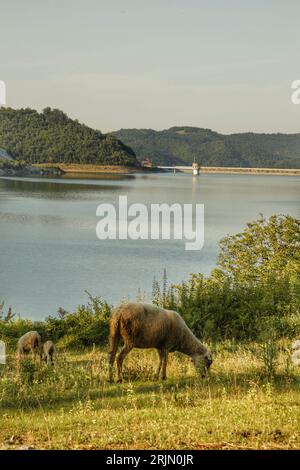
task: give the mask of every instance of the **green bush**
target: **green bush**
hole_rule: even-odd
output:
[[[45,335],[50,337],[56,341],[67,336],[69,346],[88,346],[94,344],[103,344],[107,341],[108,331],[108,320],[110,312],[110,308],[108,304],[99,297],[93,297],[88,293],[89,299],[87,306],[82,305],[77,308],[75,312],[70,313],[62,310],[59,311],[59,317],[48,317],[45,322]]]
[[[89,300],[87,306],[81,305],[73,312],[67,312],[60,308],[57,316],[48,316],[45,321],[35,322],[23,319],[13,316],[0,316],[0,338],[4,339],[11,347],[15,347],[18,338],[28,331],[32,330],[36,330],[40,333],[43,342],[50,339],[56,342],[62,340],[61,345],[70,346],[78,348],[95,344],[102,345],[106,343],[108,335],[108,320],[110,312],[110,308],[108,304],[99,297],[93,297],[88,293]]]
[[[231,339],[245,340],[258,339],[262,328],[266,328],[266,320],[272,322],[278,336],[288,336],[293,337],[300,332],[300,221],[289,216],[275,215],[266,220],[261,216],[257,221],[247,224],[247,228],[241,233],[226,237],[220,243],[221,248],[218,265],[208,278],[200,274],[193,274],[188,281],[176,286],[171,286],[168,290],[160,288],[155,280],[153,286],[153,300],[156,304],[179,311],[197,336],[212,341]]]

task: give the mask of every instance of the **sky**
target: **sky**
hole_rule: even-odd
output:
[[[300,105],[291,104],[291,83],[300,78],[300,0],[65,0],[9,0],[0,0],[0,80],[5,81],[7,90],[7,105],[16,108],[29,107],[41,110],[48,106],[62,109],[70,116],[90,126],[106,132],[123,128],[143,128],[164,129],[173,126],[194,126],[208,128],[224,133],[249,131],[258,132],[300,132]]]

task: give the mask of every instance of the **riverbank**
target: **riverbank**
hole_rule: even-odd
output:
[[[34,164],[31,168],[35,169],[37,174],[38,173],[46,175],[53,172],[57,173],[66,174],[128,174],[140,172],[151,173],[157,173],[161,172],[165,174],[165,170],[160,169],[155,167],[151,168],[135,167],[112,165],[77,164],[71,163],[44,163],[42,164]],[[261,168],[224,167],[210,167],[200,166],[200,173],[227,174],[242,174],[265,175],[294,176],[300,176],[300,169]],[[14,176],[12,174],[5,176]],[[29,173],[34,173],[34,171]]]
[[[123,166],[111,165],[102,165],[86,164],[52,163],[45,163],[43,164],[34,164],[33,166],[40,170],[48,170],[53,168],[61,170],[64,173],[72,173],[76,174],[81,173],[88,174],[107,173],[126,174],[141,171],[141,168]]]
[[[21,168],[14,167],[0,168],[0,177],[27,177],[38,176],[40,175],[40,171],[38,169],[31,166],[28,166],[24,167],[19,167]]]
[[[200,166],[200,173],[211,173],[218,174],[216,173],[225,174],[251,174],[270,175],[291,176],[300,176],[300,169],[290,169],[268,168],[253,168],[231,167],[208,167]]]

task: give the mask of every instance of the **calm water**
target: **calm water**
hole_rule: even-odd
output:
[[[58,308],[72,309],[87,300],[85,289],[93,294],[102,296],[110,302],[116,302],[125,297],[135,299],[138,288],[150,294],[153,277],[161,278],[164,266],[171,281],[176,282],[186,279],[191,272],[202,272],[206,274],[215,266],[219,239],[226,234],[241,230],[246,222],[258,217],[260,212],[267,216],[276,213],[286,213],[299,217],[299,178],[293,177],[238,175],[205,175],[195,178],[188,174],[162,174],[156,175],[115,176],[96,179],[0,179],[0,299],[5,300],[5,304],[26,317],[41,318],[56,312]],[[185,251],[183,241],[98,241],[95,231],[97,222],[96,211],[98,204],[105,202],[117,203],[119,195],[128,195],[128,203],[205,203],[205,245],[201,251]]]

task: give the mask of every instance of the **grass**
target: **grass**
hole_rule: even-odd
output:
[[[133,350],[125,361],[125,381],[121,384],[108,384],[106,351],[95,349],[83,352],[60,353],[55,367],[33,364],[30,359],[24,361],[19,380],[15,378],[15,355],[9,355],[7,366],[1,366],[0,395],[0,449],[17,449],[31,446],[38,449],[293,449],[300,448],[300,409],[299,405],[300,379],[300,369],[289,367],[289,357],[283,347],[277,360],[276,377],[267,378],[260,359],[258,345],[240,346],[229,343],[217,348],[213,367],[208,379],[201,379],[196,373],[189,359],[179,354],[170,354],[167,381],[163,382],[152,380],[157,361],[156,351]]]

